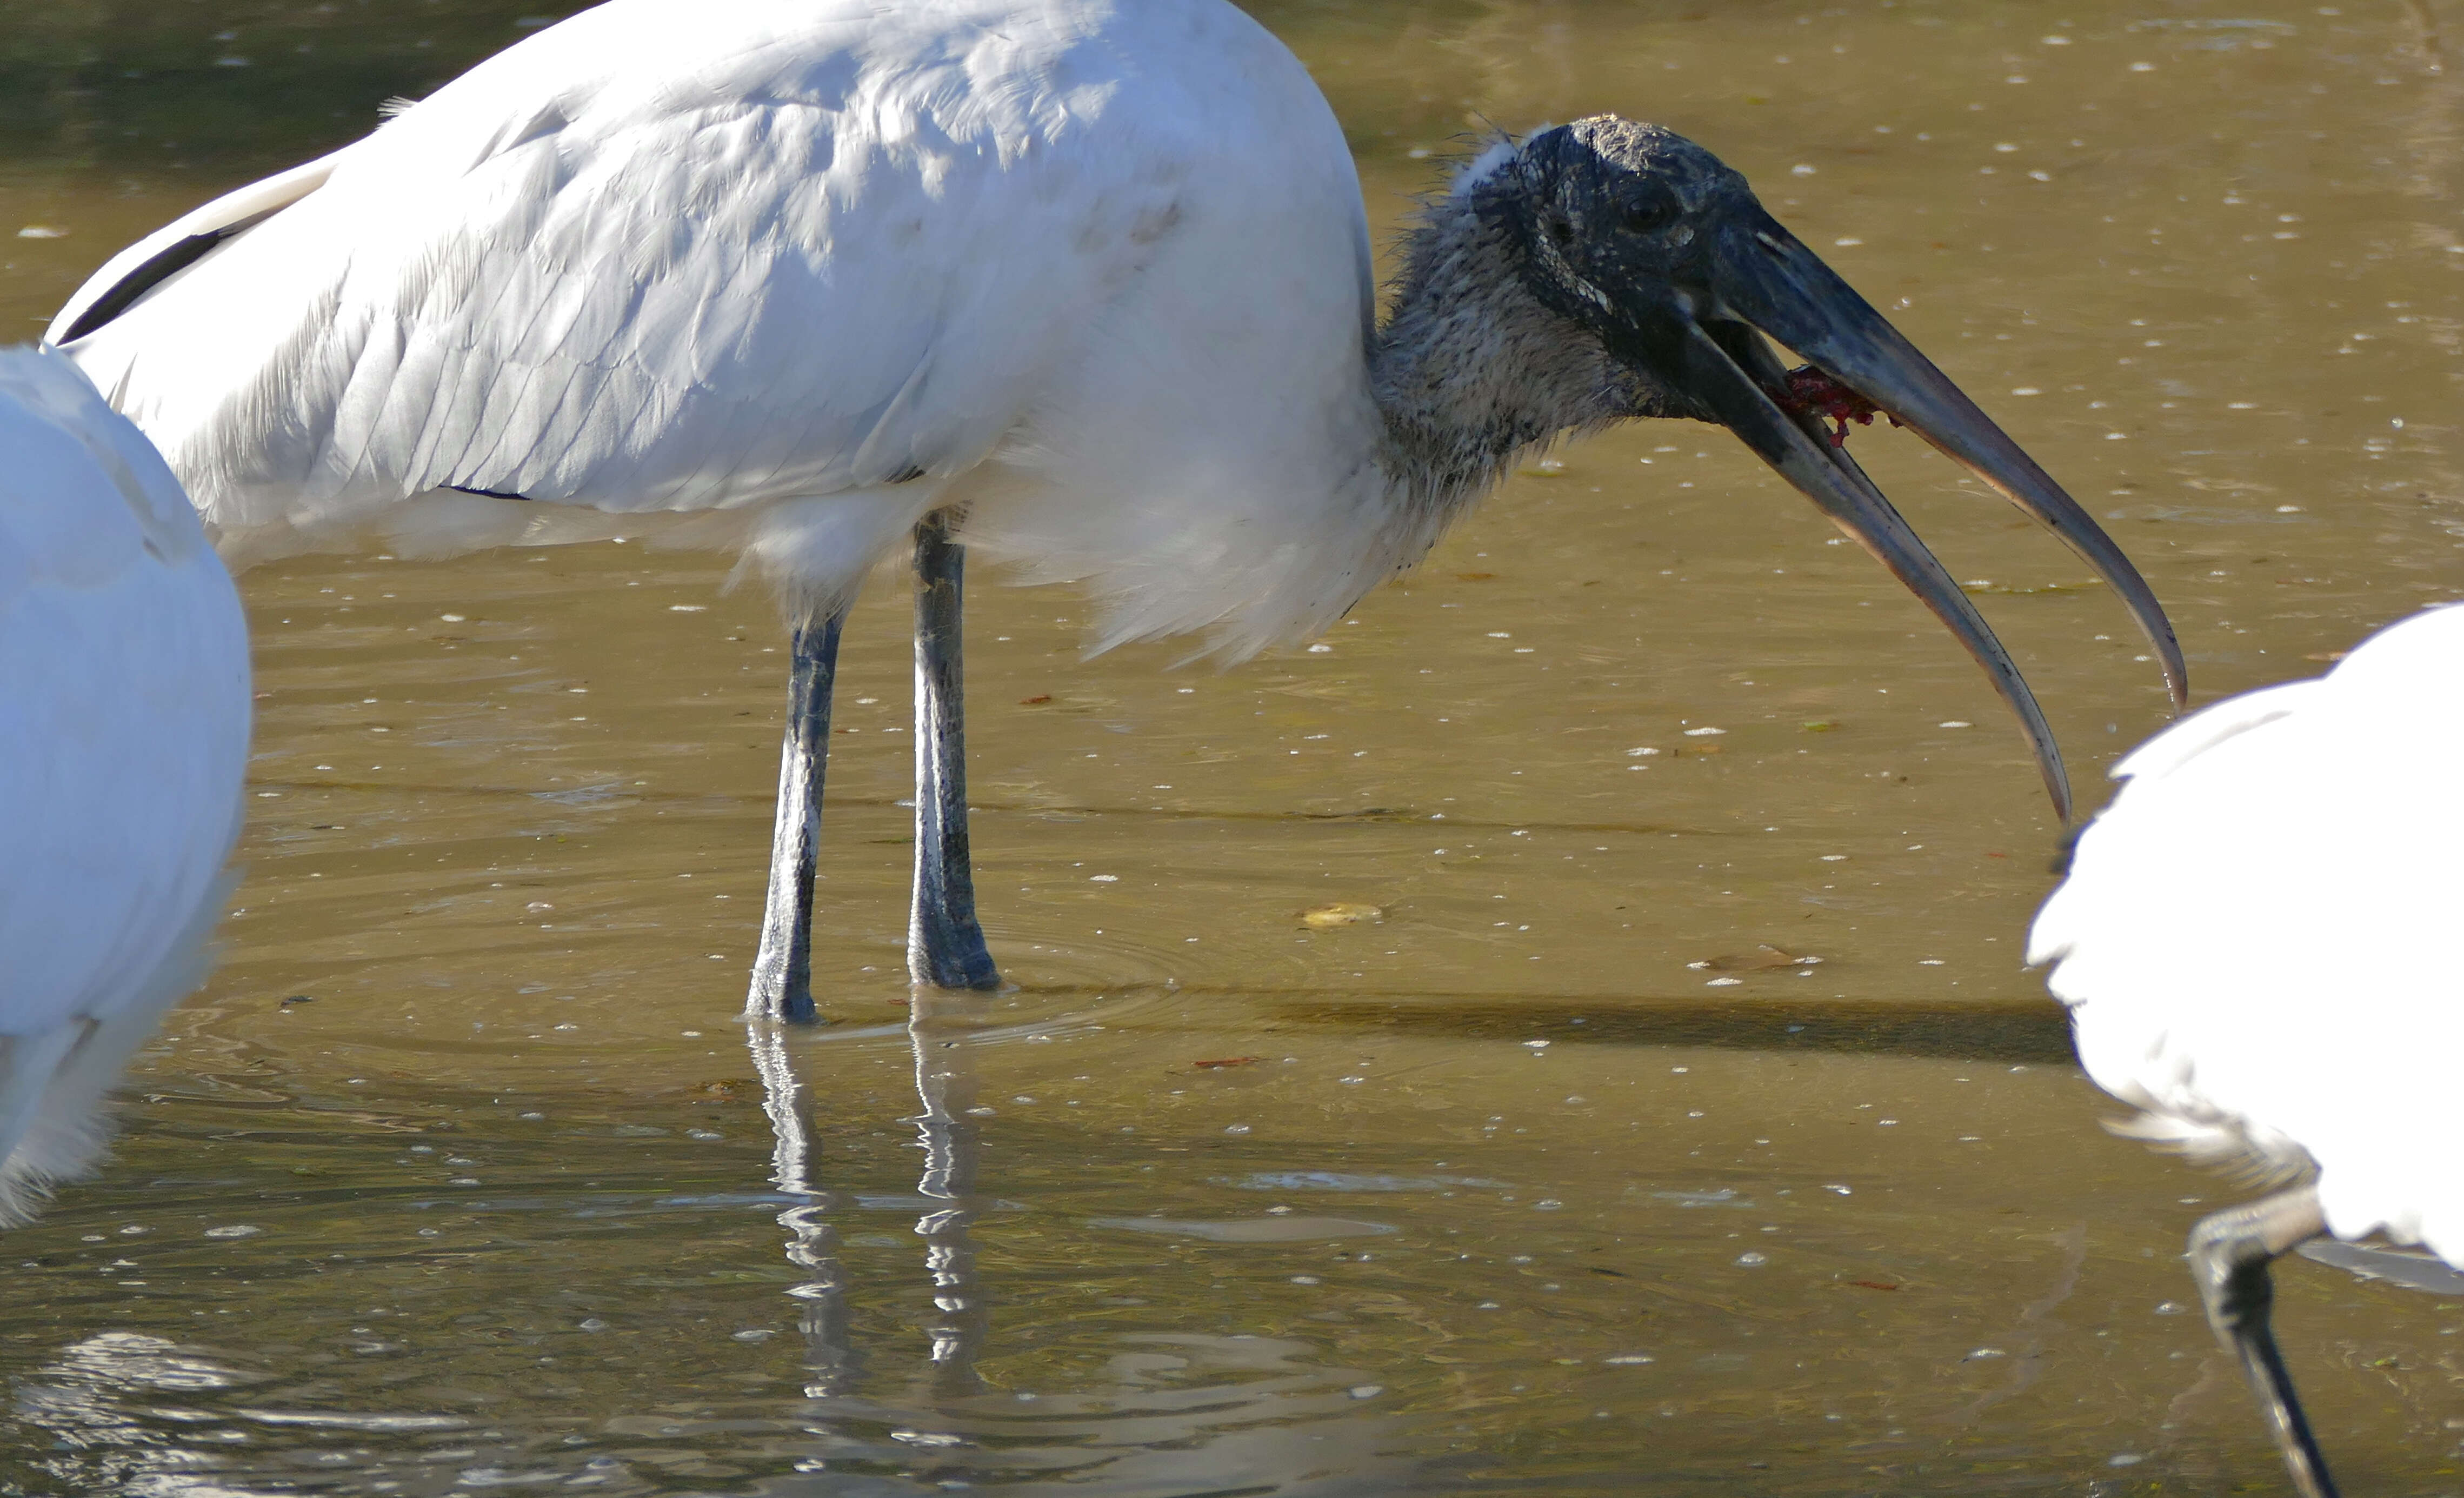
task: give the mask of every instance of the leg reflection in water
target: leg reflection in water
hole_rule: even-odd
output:
[[[804,1391],[806,1398],[826,1399],[852,1393],[862,1373],[848,1325],[846,1278],[838,1256],[837,1230],[826,1215],[835,1203],[832,1195],[812,1184],[813,1147],[804,1091],[787,1051],[785,1025],[764,1017],[747,1020],[749,1046],[764,1090],[764,1108],[774,1131],[773,1183],[793,1201],[776,1219],[791,1235],[785,1245],[786,1260],[808,1277],[785,1292],[801,1301],[799,1330],[806,1343],[809,1377]]]
[[[977,1393],[983,1386],[974,1365],[990,1329],[969,1231],[979,1207],[976,1183],[980,1146],[974,1115],[976,1082],[970,1041],[984,1024],[985,997],[980,993],[917,984],[909,1024],[921,1113],[915,1117],[927,1161],[917,1188],[929,1206],[913,1229],[927,1244],[925,1263],[933,1286],[935,1315],[929,1325],[934,1393],[944,1397]]]
[[[926,1242],[924,1267],[932,1288],[924,1382],[929,1399],[963,1398],[983,1388],[974,1366],[989,1329],[969,1231],[980,1206],[976,1193],[979,1142],[974,1116],[975,1076],[969,1042],[984,1025],[985,995],[917,986],[909,1026],[920,1112],[907,1120],[916,1125],[925,1164],[916,1189],[924,1209],[913,1231]],[[808,1277],[787,1292],[803,1303],[798,1327],[807,1345],[808,1399],[844,1398],[856,1393],[864,1368],[849,1329],[848,1286],[830,1212],[841,1204],[835,1194],[815,1185],[816,1151],[804,1090],[789,1054],[787,1030],[774,1021],[749,1020],[748,1038],[774,1134],[773,1182],[792,1202],[776,1219],[791,1234],[784,1246],[788,1262]]]
[[[1073,1267],[1140,1291],[1107,1308],[1149,1308],[1081,1323],[1016,1311],[1026,1349],[996,1355],[973,1232],[981,1214],[1033,1209],[983,1192],[978,1070],[986,1046],[1043,1026],[1000,1026],[993,1018],[1006,1003],[995,994],[917,986],[907,1028],[918,1111],[906,1117],[924,1160],[913,1196],[857,1189],[881,1099],[869,1090],[889,1028],[815,1030],[751,1021],[748,1035],[776,1138],[773,1167],[805,1349],[804,1401],[783,1420],[798,1454],[794,1472],[758,1489],[763,1498],[841,1498],[847,1492],[922,1495],[949,1487],[1070,1484],[1072,1492],[1132,1498],[1238,1491],[1303,1498],[1354,1498],[1432,1490],[1421,1449],[1402,1435],[1375,1373],[1329,1359],[1322,1341],[1226,1329],[1220,1297],[1200,1308],[1155,1278],[1147,1239],[1064,1238]],[[914,1269],[894,1240],[840,1228],[849,1211],[913,1210],[929,1300],[913,1318]],[[884,1361],[880,1317],[895,1306],[908,1355]],[[794,1068],[801,1058],[809,1076],[840,1079],[817,1103],[827,1131],[813,1128],[816,1100]],[[1091,1151],[1079,1157],[1089,1171],[1135,1169]],[[1046,1246],[1069,1229],[1048,1218],[1028,1244]],[[1018,1294],[1051,1293],[1051,1280],[1028,1274]],[[1197,1283],[1219,1289],[1223,1266],[1202,1266]],[[875,1348],[869,1365],[853,1351],[859,1335]],[[849,1253],[866,1267],[862,1288],[847,1267]],[[1074,1278],[1066,1292],[1078,1305],[1089,1281]]]

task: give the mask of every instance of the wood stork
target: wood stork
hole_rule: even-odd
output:
[[[166,1007],[195,984],[206,963],[205,938],[223,908],[222,870],[238,828],[251,713],[246,628],[232,584],[164,460],[126,419],[113,412],[69,360],[53,351],[0,349],[0,1225],[26,1222],[54,1184],[87,1170],[102,1148],[99,1100]]]
[[[2053,738],[2017,672],[1962,593],[1816,418],[1815,408],[1868,400],[1973,471],[2088,558],[2147,630],[2179,700],[2183,667],[2167,620],[2128,560],[2033,461],[1703,149],[1664,129],[1602,116],[1486,149],[1425,209],[1382,326],[1358,178],[1332,111],[1291,53],[1225,0],[610,1],[490,58],[346,148],[207,204],[114,257],[65,306],[49,332],[164,448],[233,560],[376,541],[404,556],[611,536],[732,550],[781,590],[795,634],[769,895],[749,1010],[809,1018],[809,916],[832,676],[844,610],[865,574],[911,536],[916,577],[917,838],[910,962],[915,980],[978,987],[998,981],[974,914],[964,793],[959,637],[965,551],[1089,586],[1102,614],[1094,648],[1194,630],[1225,660],[1317,632],[1403,566],[1530,449],[1627,417],[1683,417],[1725,424],[1878,557],[1951,628],[2021,718],[2058,807],[2068,797]],[[1793,395],[1763,332],[1813,361],[1833,402]]]
[[[2464,904],[2464,791],[2453,772],[2464,718],[2464,606],[2422,612],[2371,637],[2325,676],[2247,693],[2185,718],[2119,762],[2123,791],[2079,839],[2068,876],[2035,919],[2028,954],[2071,1010],[2079,1058],[2093,1080],[2141,1112],[2116,1129],[2203,1161],[2230,1162],[2277,1181],[2310,1180],[2202,1220],[2190,1232],[2188,1255],[2213,1330],[2244,1366],[2300,1491],[2315,1498],[2335,1492],[2269,1329],[2270,1260],[2322,1233],[2350,1241],[2376,1233],[2464,1266],[2464,1200],[2448,1149],[2464,1120],[2453,1058],[2464,1042],[2464,990],[2446,937]]]

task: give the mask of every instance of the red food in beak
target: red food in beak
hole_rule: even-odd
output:
[[[1862,395],[1837,381],[1815,365],[1807,364],[1788,371],[1785,396],[1775,404],[1793,414],[1813,415],[1835,423],[1833,445],[1844,446],[1849,422],[1868,426],[1880,409]],[[1890,419],[1894,428],[1902,425],[1895,416]]]

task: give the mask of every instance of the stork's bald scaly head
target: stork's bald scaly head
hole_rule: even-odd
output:
[[[1477,213],[1501,227],[1519,253],[1521,280],[1539,303],[1591,330],[1639,377],[1653,407],[1636,413],[1719,420],[1645,353],[1645,345],[1661,341],[1672,319],[1705,313],[1715,300],[1713,253],[1719,226],[1764,214],[1744,177],[1707,151],[1664,127],[1610,117],[1597,117],[1541,132],[1467,186]]]

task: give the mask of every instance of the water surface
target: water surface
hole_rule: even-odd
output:
[[[835,1495],[1061,1486],[1091,1494],[2277,1492],[2276,1462],[2174,1257],[2187,1224],[2237,1188],[2114,1139],[2018,947],[2057,838],[2030,762],[1981,677],[1920,608],[1722,432],[1652,423],[1565,450],[1314,646],[1220,673],[1168,671],[1168,646],[1080,659],[1083,602],[1066,590],[976,589],[970,633],[979,898],[1012,991],[911,1010],[903,965],[910,782],[904,584],[882,578],[850,625],[834,751],[817,977],[829,1027],[776,1037],[736,1023],[759,918],[783,683],[776,611],[715,559],[623,543],[418,563],[373,556],[290,561],[246,575],[262,691],[246,874],[220,971],[138,1065],[117,1162],[7,1244],[19,1266],[0,1305],[0,1492],[70,1495],[517,1491]],[[1308,59],[1348,126],[1381,233],[1480,132],[1614,110],[1665,121],[1714,147],[2113,529],[2174,613],[2201,700],[2316,670],[2371,628],[2464,589],[2464,482],[2450,460],[2464,242],[2445,4],[2329,6],[1277,4],[1259,12]],[[4,4],[0,23],[0,318],[26,335],[120,244],[221,189],[343,141],[547,14],[532,4]],[[2161,684],[2121,609],[2062,549],[1903,434],[1859,432],[1855,449],[1992,619],[2040,693],[2090,805],[2102,766],[2165,720]],[[2277,1275],[2288,1349],[2334,1461],[2356,1493],[2452,1492],[2458,1461],[2454,1303],[2299,1263]]]

